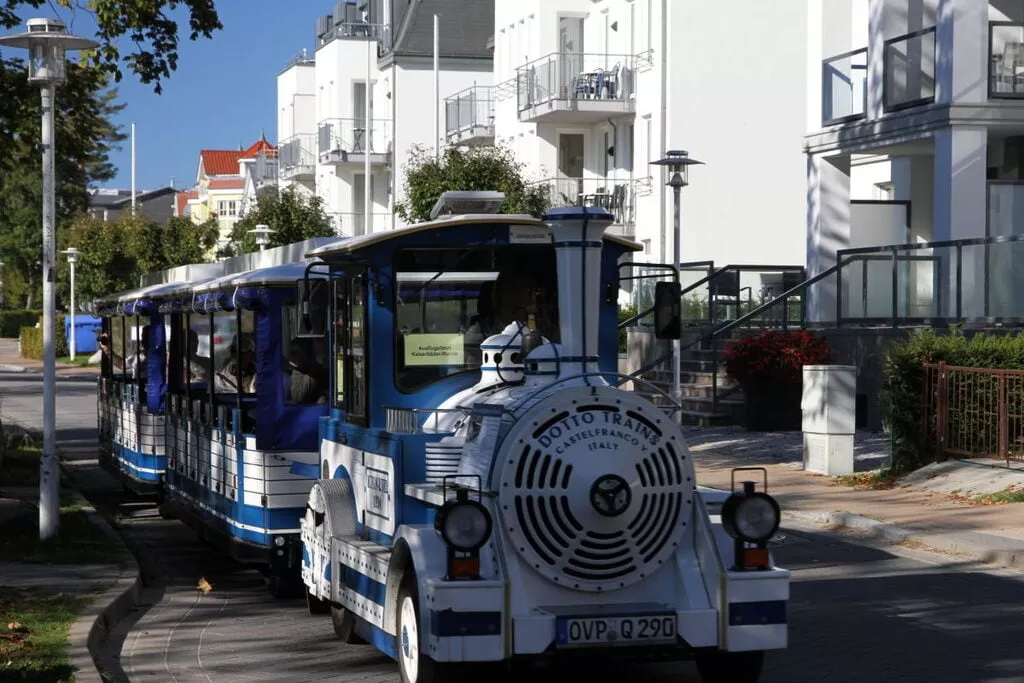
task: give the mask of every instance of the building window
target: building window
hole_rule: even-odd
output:
[[[237,200],[218,200],[217,207],[217,212],[219,217],[224,218],[237,217]]]

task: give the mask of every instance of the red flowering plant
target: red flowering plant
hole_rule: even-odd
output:
[[[743,387],[767,384],[797,386],[802,384],[802,365],[829,364],[831,357],[830,348],[825,340],[805,330],[783,331],[768,330],[736,341],[727,342],[724,355],[726,372]]]

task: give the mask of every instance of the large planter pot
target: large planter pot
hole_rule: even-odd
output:
[[[744,428],[751,431],[800,431],[802,423],[802,412],[801,407],[802,385],[757,384],[742,386],[745,398],[744,413]]]

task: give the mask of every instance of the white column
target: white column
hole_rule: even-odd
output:
[[[936,102],[941,104],[958,103],[979,103],[987,101],[988,75],[989,71],[988,56],[988,3],[981,0],[938,0],[936,15]]]
[[[987,233],[987,129],[982,127],[956,126],[935,133],[934,178],[934,216],[933,239],[937,241],[984,237]],[[984,316],[985,286],[985,249],[981,246],[964,248],[962,254],[962,315],[968,317]],[[949,295],[945,297],[946,309],[950,315],[956,315],[956,268],[955,253],[950,250],[949,283]]]
[[[885,8],[885,0],[870,0],[868,7],[867,58],[867,105],[866,118],[871,119],[878,118],[884,115],[884,41],[886,37],[885,26],[886,13]]]
[[[831,158],[815,155],[807,155],[807,277],[813,277],[836,264],[837,251],[848,246],[851,238],[849,156]],[[834,321],[836,316],[836,293],[837,279],[834,274],[811,286],[808,292],[806,308],[808,320],[812,322]]]

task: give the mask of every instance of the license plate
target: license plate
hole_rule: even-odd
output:
[[[560,618],[556,622],[556,644],[566,647],[597,645],[647,645],[663,643],[674,643],[676,639],[676,616],[672,614],[646,615]]]

